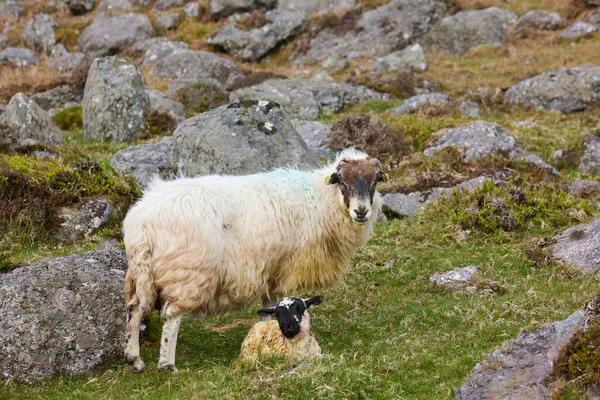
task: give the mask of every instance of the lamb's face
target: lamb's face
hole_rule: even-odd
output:
[[[337,171],[330,176],[326,183],[329,184],[336,184],[339,190],[340,202],[348,209],[350,216],[354,222],[363,224],[368,221],[372,216],[372,212],[373,200],[376,189],[377,183],[388,180],[387,174],[383,172],[380,162],[376,159],[372,158],[371,159],[353,160],[342,160],[337,167]]]
[[[322,296],[315,296],[304,300],[297,297],[287,297],[283,299],[274,307],[262,309],[258,311],[258,314],[262,316],[276,316],[281,331],[283,335],[290,339],[292,339],[300,333],[302,327],[307,326],[306,322],[303,326],[303,318],[308,318],[308,314],[305,313],[308,308],[313,307],[321,303],[325,297]]]

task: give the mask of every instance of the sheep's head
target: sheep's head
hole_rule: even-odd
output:
[[[358,223],[365,223],[371,218],[372,214],[373,199],[376,191],[377,182],[389,181],[388,175],[382,170],[381,162],[374,158],[369,159],[347,160],[342,159],[338,164],[336,172],[332,173],[326,180],[326,184],[331,185],[337,185],[340,193],[340,200],[348,210],[351,218]]]
[[[302,326],[307,330],[310,330],[309,321],[309,317],[306,310],[319,304],[324,300],[324,296],[314,296],[306,299],[302,299],[297,297],[287,297],[281,300],[275,307],[265,308],[258,311],[259,315],[264,317],[269,316],[275,316],[278,321],[280,329],[284,336],[291,339],[300,333]]]

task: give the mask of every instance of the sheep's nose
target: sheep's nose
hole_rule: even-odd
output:
[[[295,325],[291,324],[289,324],[285,326],[285,329],[291,331],[295,329]]]
[[[357,208],[359,209],[355,209],[354,211],[356,215],[359,219],[363,219],[365,218],[367,213],[368,213],[368,210],[364,208]]]

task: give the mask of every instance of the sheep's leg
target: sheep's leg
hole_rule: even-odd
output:
[[[158,366],[158,370],[163,372],[170,371],[174,373],[179,372],[175,366],[175,357],[177,338],[182,316],[181,312],[177,309],[167,305],[163,314],[164,322],[161,341],[160,353],[160,357]]]
[[[261,300],[262,306],[263,308],[267,308],[274,307],[278,304],[278,294],[276,293],[270,293],[269,296],[263,296]],[[267,316],[265,317],[261,317],[262,322],[263,321],[267,321],[275,319],[275,317],[273,316]]]
[[[140,346],[139,342],[140,336],[140,326],[145,314],[143,310],[138,306],[130,303],[127,308],[126,336],[127,340],[125,352],[125,356],[127,360],[131,365],[134,372],[142,372],[145,366],[145,365],[140,356]]]

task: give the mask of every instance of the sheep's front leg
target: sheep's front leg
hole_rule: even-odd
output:
[[[270,293],[269,296],[263,296],[261,300],[262,306],[263,308],[267,308],[274,307],[278,304],[278,294],[276,293]],[[273,316],[267,316],[265,317],[261,317],[262,322],[263,321],[267,321],[275,319],[275,317]]]
[[[142,372],[145,365],[140,356],[140,346],[139,342],[140,336],[140,325],[145,314],[141,308],[137,305],[129,304],[127,308],[126,336],[127,340],[125,352],[125,356],[127,360],[131,365],[134,372]]]
[[[167,306],[163,315],[164,321],[161,342],[160,353],[160,357],[158,366],[158,370],[163,372],[170,371],[174,373],[179,372],[175,366],[175,356],[178,331],[180,326],[182,315],[178,310],[176,311],[168,308]]]

